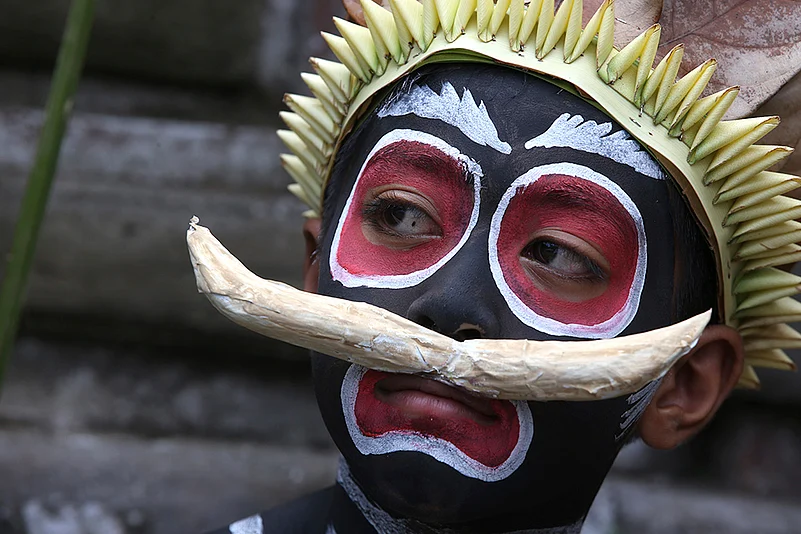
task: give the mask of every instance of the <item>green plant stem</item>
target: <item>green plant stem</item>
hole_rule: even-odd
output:
[[[74,0],[70,8],[46,107],[45,120],[40,136],[36,154],[22,202],[0,294],[0,387],[9,360],[17,330],[19,315],[26,288],[27,280],[57,163],[63,136],[73,105],[73,97],[78,85],[93,21],[95,0]]]

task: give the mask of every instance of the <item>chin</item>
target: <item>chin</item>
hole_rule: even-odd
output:
[[[417,469],[409,465],[408,461],[400,461],[397,470],[392,468],[390,474],[383,476],[371,469],[364,469],[367,479],[363,480],[358,471],[354,472],[356,480],[371,500],[377,505],[394,516],[418,520],[424,523],[442,525],[470,522],[492,516],[491,496],[487,496],[489,501],[485,507],[473,502],[467,507],[462,497],[455,498],[455,493],[459,494],[458,485],[445,478],[433,479],[429,468],[422,467]]]

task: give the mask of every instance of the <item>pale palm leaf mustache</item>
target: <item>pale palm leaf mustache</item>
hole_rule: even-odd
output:
[[[389,372],[421,374],[465,389],[480,395],[509,400],[558,400],[581,401],[609,398],[633,393],[664,375],[677,360],[693,348],[710,319],[711,310],[671,326],[643,333],[610,339],[585,341],[547,341],[488,339],[457,341],[376,306],[301,291],[279,282],[262,279],[251,272],[238,260],[194,217],[187,232],[187,241],[198,288],[221,313],[240,325],[266,336],[374,369]]]

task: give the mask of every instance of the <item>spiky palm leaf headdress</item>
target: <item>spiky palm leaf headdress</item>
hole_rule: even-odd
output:
[[[295,182],[289,189],[312,208],[308,215],[320,213],[324,188],[338,147],[360,112],[377,92],[423,64],[439,61],[491,61],[550,76],[576,86],[580,93],[593,100],[632,135],[651,150],[678,183],[711,240],[718,264],[721,316],[725,323],[739,329],[745,339],[746,365],[739,385],[754,388],[759,382],[753,367],[791,369],[795,366],[782,349],[801,346],[801,335],[786,323],[801,321],[801,304],[791,297],[801,291],[801,278],[776,268],[801,260],[801,202],[783,195],[801,185],[801,177],[766,170],[789,155],[789,147],[754,145],[780,122],[778,117],[721,120],[739,92],[736,86],[701,98],[717,64],[712,58],[677,80],[684,46],[676,46],[652,69],[660,39],[661,28],[655,24],[618,51],[614,46],[614,0],[606,0],[586,25],[582,28],[582,0],[564,0],[556,11],[553,0],[390,0],[390,11],[368,0],[362,0],[367,27],[334,18],[341,36],[322,34],[340,63],[314,58],[310,61],[317,74],[301,75],[315,97],[286,94],[285,102],[292,111],[280,115],[289,128],[278,133],[293,154],[282,156],[282,163]]]

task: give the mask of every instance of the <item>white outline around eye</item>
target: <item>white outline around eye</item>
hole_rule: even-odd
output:
[[[615,183],[601,174],[586,167],[567,162],[534,167],[516,179],[503,195],[491,221],[488,241],[490,268],[496,284],[512,312],[525,324],[546,334],[591,339],[603,339],[617,336],[628,326],[636,314],[645,280],[647,261],[646,236],[642,217],[637,207],[628,195]],[[586,180],[602,187],[613,194],[631,216],[637,230],[638,248],[638,257],[634,277],[625,303],[610,319],[595,325],[586,325],[562,322],[540,315],[526,305],[511,289],[504,278],[498,257],[498,241],[502,219],[511,200],[519,191],[538,180],[542,175],[559,174],[571,176]]]
[[[408,129],[396,129],[384,135],[369,153],[362,166],[341,214],[333,237],[329,259],[329,267],[332,278],[347,287],[364,287],[398,289],[415,286],[432,275],[459,252],[468,239],[478,220],[480,204],[481,179],[483,175],[480,165],[454,147],[439,138],[424,132]],[[435,148],[465,165],[473,180],[474,194],[473,210],[467,227],[459,242],[442,258],[434,264],[424,269],[401,275],[357,275],[349,272],[339,262],[337,256],[339,251],[341,234],[365,168],[375,154],[381,149],[398,141],[413,141],[423,143]]]

